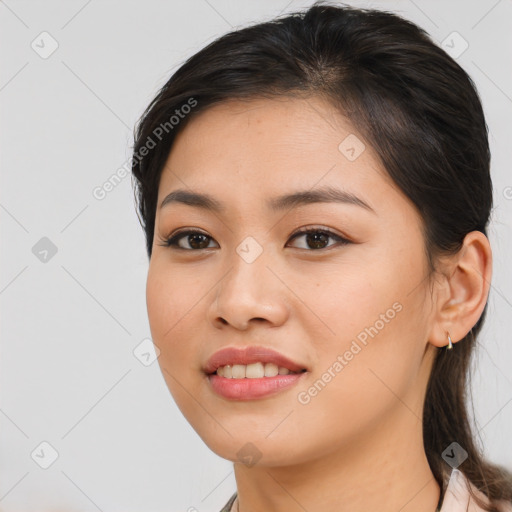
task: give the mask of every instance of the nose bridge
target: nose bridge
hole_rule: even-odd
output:
[[[286,308],[284,300],[284,290],[279,290],[279,282],[266,266],[272,266],[270,259],[270,251],[264,248],[254,237],[248,236],[238,245],[228,259],[229,270],[218,285],[214,303],[212,305],[213,319],[221,318],[229,323],[239,326],[245,325],[253,318],[265,319],[273,323],[278,323],[283,320],[286,313]]]
[[[260,288],[265,288],[269,289],[268,278],[272,276],[266,267],[268,263],[268,251],[264,250],[263,245],[258,242],[254,237],[248,236],[241,241],[229,258],[229,264],[230,268],[228,274],[219,287],[218,298],[220,294],[231,296],[223,298],[228,300],[247,301],[264,300],[265,291]]]

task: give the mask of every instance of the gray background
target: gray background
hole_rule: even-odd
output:
[[[0,511],[176,511],[181,510],[218,511],[236,487],[231,464],[212,453],[182,417],[166,387],[156,361],[148,366],[145,346],[136,347],[150,336],[145,300],[146,258],[143,235],[135,213],[130,176],[126,177],[100,201],[92,191],[111,177],[129,159],[133,125],[157,90],[184,59],[227,30],[310,5],[311,1],[190,0],[186,2],[98,0],[36,1],[9,0],[0,4],[0,37],[1,167],[0,210],[2,237],[0,276],[1,321],[0,402]],[[488,320],[483,333],[474,374],[475,417],[484,451],[491,459],[512,468],[512,342],[512,273],[508,265],[512,246],[512,146],[509,141],[512,113],[512,1],[448,1],[407,0],[348,3],[397,11],[426,29],[439,44],[456,30],[470,46],[457,59],[475,81],[482,97],[490,131],[496,204],[490,234],[495,262]],[[39,466],[51,463],[51,449],[41,443],[48,442],[59,454],[47,470]],[[462,49],[463,40],[454,39],[455,50]],[[59,47],[49,56],[53,44]]]

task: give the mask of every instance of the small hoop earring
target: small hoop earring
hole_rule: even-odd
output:
[[[450,350],[453,348],[452,340],[449,333],[447,333],[449,343],[448,344],[446,347],[449,351]]]

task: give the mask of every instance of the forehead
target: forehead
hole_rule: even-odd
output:
[[[305,155],[318,155],[319,149],[325,158],[330,158],[334,162],[341,154],[346,157],[347,162],[355,162],[361,154],[366,162],[376,165],[378,160],[377,155],[355,128],[350,121],[325,100],[316,96],[308,98],[292,98],[288,97],[268,99],[228,100],[209,107],[205,110],[193,116],[175,138],[168,160],[173,162],[185,160],[190,163],[214,156],[247,161],[257,152],[259,161],[266,162],[269,158],[290,161],[298,160]]]
[[[363,179],[371,173],[379,173],[383,179],[387,178],[376,154],[347,119],[330,104],[317,96],[306,99],[291,98],[232,100],[215,105],[194,116],[176,137],[162,174],[162,182],[169,185],[185,173],[189,180],[215,184],[221,179],[244,179],[250,182],[258,181],[276,185],[283,181],[297,180],[313,184],[320,179],[338,177]],[[335,168],[335,173],[329,171]]]
[[[336,141],[340,142],[349,134],[356,135],[356,131],[349,120],[343,116],[329,103],[319,97],[314,96],[306,99],[288,97],[268,99],[229,100],[209,107],[192,118],[176,138],[174,147],[193,143],[196,147],[207,147],[211,150],[214,145],[223,150],[229,149],[231,140],[231,148],[235,148],[235,141],[245,140],[244,146],[236,148],[239,152],[257,145],[266,145],[269,149],[276,150],[288,144],[293,145],[297,151],[314,150],[316,146],[334,145],[337,150]],[[357,133],[359,139],[364,138]]]

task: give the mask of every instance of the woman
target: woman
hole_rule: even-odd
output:
[[[485,315],[493,259],[486,233],[492,200],[487,129],[479,97],[469,76],[418,27],[394,14],[318,3],[307,10],[226,34],[196,54],[178,69],[149,106],[137,126],[133,162],[139,217],[145,232],[148,253],[147,304],[150,326],[165,381],[184,416],[214,453],[234,462],[237,491],[226,504],[225,511],[354,511],[449,512],[461,510],[512,511],[512,474],[482,458],[471,433],[465,401],[469,363]]]

